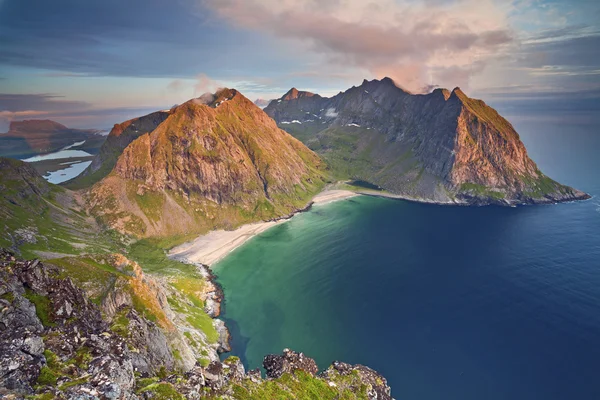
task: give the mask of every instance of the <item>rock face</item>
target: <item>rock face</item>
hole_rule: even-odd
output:
[[[343,177],[365,180],[394,193],[417,199],[446,203],[493,204],[541,203],[585,199],[586,194],[558,183],[545,176],[528,156],[525,147],[511,124],[482,101],[469,98],[457,87],[452,92],[439,88],[426,95],[413,95],[396,86],[390,78],[364,82],[361,86],[352,88],[331,98],[292,89],[280,99],[272,101],[265,110],[282,128],[287,130],[326,158],[332,167]]]
[[[267,219],[287,214],[304,206],[310,197],[324,185],[321,160],[300,142],[278,128],[272,120],[251,102],[235,90],[224,89],[218,93],[189,101],[173,109],[168,117],[150,133],[142,135],[127,146],[119,158],[112,173],[92,188],[90,198],[91,209],[111,226],[123,232],[144,236],[184,233],[215,226],[225,227],[250,220]]]

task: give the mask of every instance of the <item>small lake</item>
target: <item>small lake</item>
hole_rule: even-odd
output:
[[[86,161],[82,162],[70,163],[71,162],[61,163],[61,165],[67,166],[66,168],[48,173],[43,177],[48,181],[54,184],[58,184],[74,178],[83,172],[91,163],[91,161]]]

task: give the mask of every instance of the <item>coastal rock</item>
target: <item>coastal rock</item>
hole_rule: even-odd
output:
[[[391,393],[391,389],[387,384],[387,380],[377,372],[369,368],[362,365],[353,365],[337,361],[334,361],[330,367],[318,376],[333,383],[337,386],[342,384],[343,388],[355,392],[361,390],[357,385],[361,386],[366,385],[366,393],[369,399],[374,400],[392,400]],[[353,375],[359,379],[355,380],[339,379],[339,376],[346,377]]]
[[[316,363],[312,358],[306,357],[303,353],[299,353],[289,349],[284,349],[282,355],[276,355],[272,354],[265,357],[263,361],[263,367],[265,368],[267,377],[272,378],[279,378],[285,373],[291,373],[297,370],[302,370],[314,376],[319,371]]]
[[[226,353],[231,351],[230,338],[230,334],[228,329],[223,321],[218,319],[214,319],[213,323],[218,334],[219,334],[218,343],[218,353]]]

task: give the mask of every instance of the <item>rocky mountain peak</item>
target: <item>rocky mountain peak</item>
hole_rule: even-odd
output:
[[[281,100],[287,101],[290,100],[299,99],[297,98],[311,97],[315,96],[315,94],[310,92],[304,91],[300,91],[293,87],[283,96],[282,96]]]
[[[460,99],[467,99],[468,97],[461,89],[460,87],[456,87],[452,90],[451,94]]]
[[[435,96],[440,96],[440,95],[445,99],[443,100],[447,100],[450,98],[451,94],[452,93],[448,90],[444,88],[437,88],[433,90],[432,93]]]

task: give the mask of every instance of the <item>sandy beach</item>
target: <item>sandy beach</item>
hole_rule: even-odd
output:
[[[288,220],[279,220],[277,221],[261,222],[244,225],[232,231],[218,230],[212,231],[193,240],[173,248],[169,253],[169,257],[184,261],[204,264],[210,266],[216,263],[232,251],[243,244],[254,236],[259,234],[276,225],[286,222]],[[357,196],[358,194],[345,190],[327,190],[314,197],[312,201],[314,205],[320,205]]]

